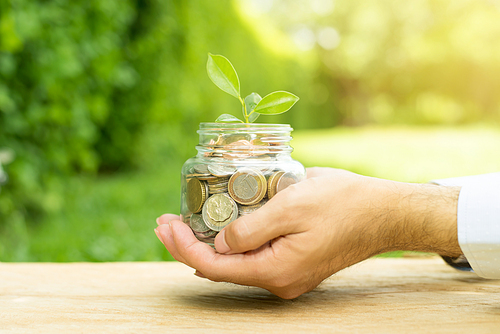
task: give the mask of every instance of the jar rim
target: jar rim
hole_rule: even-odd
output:
[[[293,130],[289,124],[265,123],[226,123],[206,122],[202,122],[199,126],[200,130],[225,129],[238,130],[251,131],[257,129],[261,130],[262,129],[275,129],[293,131]]]

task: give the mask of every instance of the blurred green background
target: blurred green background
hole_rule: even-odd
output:
[[[294,157],[307,166],[318,165],[349,169],[362,174],[410,182],[425,182],[431,179],[498,171],[500,167],[500,43],[500,1],[496,0],[232,0],[213,1],[131,0],[0,0],[0,182],[0,261],[123,261],[172,259],[153,233],[156,217],[166,212],[179,212],[180,168],[185,160],[196,153],[198,123],[215,120],[222,113],[240,114],[239,102],[212,85],[204,69],[208,52],[226,55],[238,71],[244,96],[254,91],[263,96],[275,90],[288,90],[302,98],[290,112],[277,116],[259,118],[259,122],[290,123],[294,129]]]

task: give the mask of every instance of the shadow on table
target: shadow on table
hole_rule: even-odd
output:
[[[176,301],[187,307],[203,307],[208,309],[225,310],[232,310],[236,309],[247,310],[276,310],[282,308],[289,308],[299,304],[303,306],[318,300],[329,300],[329,304],[342,299],[343,292],[338,294],[330,289],[326,290],[318,288],[297,298],[290,300],[282,299],[263,289],[252,287],[243,287],[225,283],[224,285],[228,289],[220,288],[215,291],[191,290],[180,292],[173,292],[175,296]],[[169,297],[173,297],[171,293]],[[329,296],[322,296],[326,294]]]
[[[186,286],[187,289],[177,290],[168,292],[169,297],[175,299],[177,303],[186,307],[192,307],[216,310],[251,310],[274,311],[296,307],[309,307],[313,308],[327,305],[331,307],[342,309],[353,307],[361,303],[366,306],[383,302],[402,305],[414,303],[427,303],[429,298],[433,298],[437,296],[447,295],[447,300],[441,300],[445,304],[469,301],[473,303],[483,300],[491,303],[491,292],[498,289],[498,280],[488,280],[476,277],[469,277],[460,275],[452,275],[446,279],[439,277],[430,277],[422,281],[413,281],[407,276],[408,282],[403,277],[393,282],[385,280],[360,281],[341,282],[333,280],[328,280],[312,291],[292,300],[286,300],[278,297],[263,289],[252,287],[244,287],[226,283],[212,283],[208,286],[204,284],[197,286]],[[497,313],[499,309],[494,308],[490,312]]]

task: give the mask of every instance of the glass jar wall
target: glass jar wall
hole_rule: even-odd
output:
[[[292,128],[285,124],[200,123],[199,136],[198,154],[184,163],[182,170],[181,197],[181,219],[191,228],[198,239],[213,246],[215,236],[227,225],[241,216],[249,214],[261,207],[277,193],[290,185],[301,181],[305,176],[305,169],[301,164],[291,158],[292,149],[290,145]]]

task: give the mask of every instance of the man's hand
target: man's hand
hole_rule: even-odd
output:
[[[286,189],[275,196],[261,208],[250,215],[239,218],[223,229],[215,239],[216,251],[206,244],[197,240],[189,227],[180,221],[178,216],[167,214],[158,219],[157,234],[174,258],[197,270],[196,275],[215,281],[222,281],[261,287],[283,298],[294,298],[313,289],[323,280],[340,270],[377,254],[395,250],[411,250],[436,252],[442,255],[457,256],[461,254],[457,239],[456,222],[456,209],[459,189],[438,186],[403,183],[361,176],[346,171],[327,168],[312,168],[307,170],[307,179]]]

